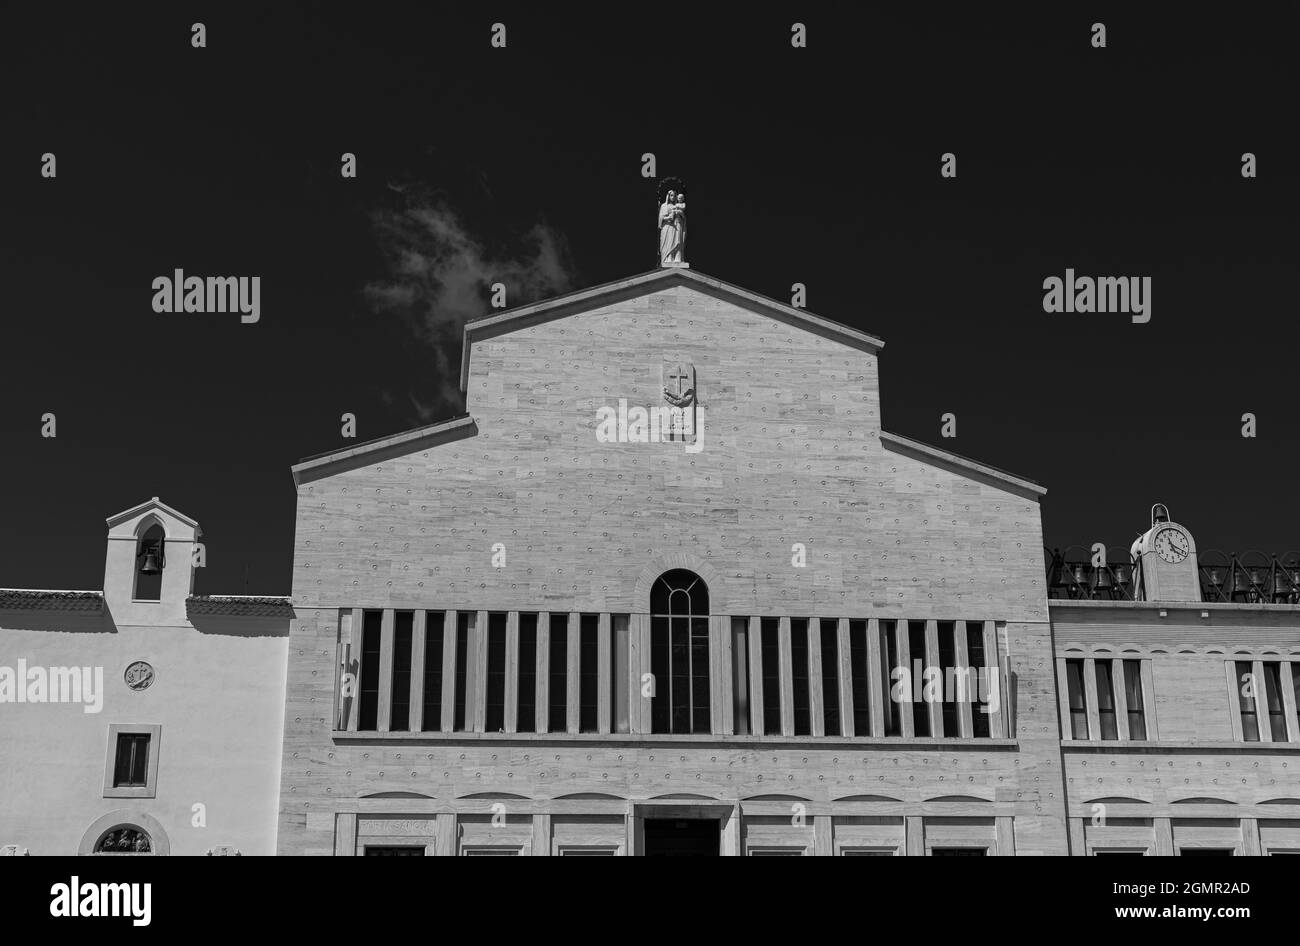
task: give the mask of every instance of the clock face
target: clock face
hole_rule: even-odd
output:
[[[1179,564],[1187,558],[1190,552],[1190,541],[1187,535],[1177,528],[1165,528],[1156,534],[1153,544],[1153,548],[1162,560],[1171,564]]]

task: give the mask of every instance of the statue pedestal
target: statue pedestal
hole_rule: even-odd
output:
[[[684,262],[660,262],[660,268],[678,268],[689,269],[690,267],[688,263]]]

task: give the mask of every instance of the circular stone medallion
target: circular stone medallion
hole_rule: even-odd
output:
[[[154,680],[154,671],[151,665],[144,661],[135,661],[128,666],[124,674],[124,679],[128,687],[133,690],[142,690],[148,688]]]

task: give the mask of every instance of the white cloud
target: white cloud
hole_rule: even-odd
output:
[[[407,207],[374,212],[372,220],[388,270],[387,278],[365,286],[364,295],[377,312],[399,314],[407,319],[418,339],[432,351],[440,384],[431,401],[425,399],[430,392],[408,392],[408,399],[424,421],[438,419],[459,403],[459,360],[463,326],[468,319],[489,311],[490,287],[495,282],[505,283],[509,308],[568,291],[575,279],[564,236],[543,222],[535,223],[514,245],[495,252],[469,230],[457,214],[443,200],[408,195]]]

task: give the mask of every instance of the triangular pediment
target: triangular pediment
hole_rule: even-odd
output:
[[[472,343],[678,286],[687,286],[704,294],[771,317],[786,324],[873,354],[883,348],[884,341],[876,336],[755,293],[691,269],[674,267],[658,269],[521,307],[483,315],[469,321],[465,327],[461,366],[460,390],[467,390]]]

